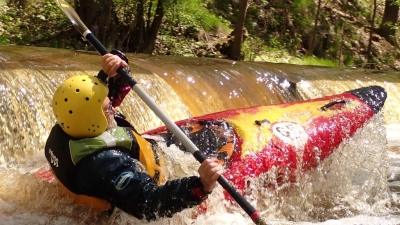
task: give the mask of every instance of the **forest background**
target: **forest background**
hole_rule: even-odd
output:
[[[371,69],[392,70],[400,70],[399,28],[398,19],[400,0],[260,0],[67,0],[75,9],[82,20],[98,39],[109,49],[118,49],[125,52],[164,55],[222,58],[237,60],[278,62],[298,64],[359,67]],[[80,35],[52,0],[0,0],[0,45],[23,45],[72,49],[93,51],[90,45],[82,40]]]

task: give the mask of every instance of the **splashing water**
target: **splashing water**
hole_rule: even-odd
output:
[[[361,218],[357,215],[375,215],[384,216],[390,214],[390,197],[387,188],[386,176],[388,167],[387,152],[385,148],[386,134],[382,114],[377,114],[367,125],[348,140],[343,142],[338,149],[312,172],[302,173],[297,182],[279,187],[265,187],[265,181],[261,178],[251,180],[251,191],[244,196],[259,209],[263,217],[273,224],[305,224],[300,221],[312,221],[316,224],[320,221],[339,220],[343,218],[353,218],[355,222]],[[0,208],[1,212],[0,221],[5,221],[16,224],[141,224],[144,223],[122,212],[117,210],[110,216],[97,213],[76,204],[55,184],[37,180],[31,173],[3,166],[0,173],[3,181],[0,185],[1,201]],[[224,199],[223,191],[220,187],[212,193],[206,202],[208,209],[206,213],[198,215],[196,220],[191,220],[196,213],[196,208],[183,211],[172,218],[164,218],[148,224],[252,224],[251,220],[243,212],[240,208]],[[173,145],[169,147],[161,145],[162,151],[166,159],[166,167],[169,172],[169,178],[181,177],[196,174],[199,163],[195,161],[192,155],[183,152]],[[39,156],[18,167],[33,171],[45,164]]]

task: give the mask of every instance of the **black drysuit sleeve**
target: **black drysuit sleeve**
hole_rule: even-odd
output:
[[[114,206],[140,219],[154,220],[158,217],[170,217],[175,213],[199,204],[204,201],[207,197],[202,190],[202,184],[199,178],[195,176],[172,180],[167,182],[163,186],[158,186],[146,172],[141,163],[137,160],[130,157],[125,153],[119,150],[111,149],[85,157],[78,164],[76,170],[74,182],[79,191],[87,195],[107,200]]]

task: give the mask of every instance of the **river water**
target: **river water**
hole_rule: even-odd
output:
[[[264,188],[256,179],[252,181],[252,190],[245,196],[261,213],[270,224],[400,224],[400,139],[399,74],[349,69],[339,69],[264,63],[236,62],[224,60],[129,55],[134,76],[138,82],[174,120],[178,120],[221,110],[258,105],[276,104],[325,96],[368,85],[380,85],[388,91],[388,97],[383,112],[375,116],[366,126],[345,142],[314,171],[303,174],[298,182],[273,189]],[[0,47],[0,179],[0,224],[141,224],[145,223],[116,210],[111,216],[103,215],[73,203],[57,185],[37,180],[31,173],[47,165],[43,153],[43,147],[49,131],[54,122],[50,106],[51,96],[58,84],[68,77],[78,74],[96,74],[99,67],[100,56],[58,49],[23,47]],[[163,218],[148,224],[253,224],[247,215],[239,208],[226,202],[223,197],[222,189],[218,188],[207,200],[208,211],[204,214],[197,215],[196,208],[184,211],[171,218]],[[135,124],[139,131],[144,131],[163,125],[158,119],[134,93],[130,93],[120,108]],[[186,154],[172,147],[164,149],[170,178],[195,174],[198,164],[190,154]]]

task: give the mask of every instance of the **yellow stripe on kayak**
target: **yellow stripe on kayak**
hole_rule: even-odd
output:
[[[298,124],[303,127],[307,127],[307,124],[320,117],[328,118],[339,113],[351,112],[362,103],[359,102],[352,99],[344,99],[348,101],[344,107],[340,110],[331,110],[321,111],[320,108],[334,100],[340,100],[337,98],[333,99],[328,99],[312,101],[281,105],[261,106],[254,110],[253,113],[239,113],[239,115],[232,117],[226,119],[234,128],[243,141],[242,148],[242,156],[261,151],[271,140],[273,136],[271,125],[280,122],[289,122],[294,124]],[[265,123],[261,125],[256,125],[255,120],[261,121],[266,119],[271,123]]]

